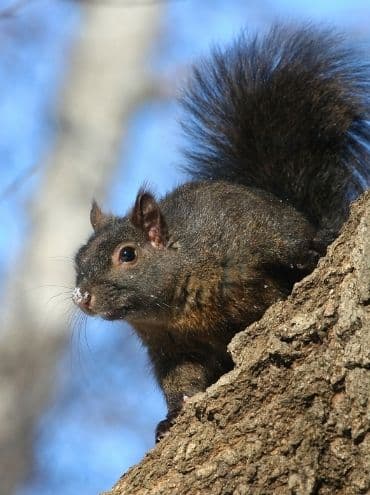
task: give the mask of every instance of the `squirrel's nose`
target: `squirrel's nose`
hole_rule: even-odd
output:
[[[77,305],[83,310],[91,311],[93,303],[94,297],[88,290],[82,291],[80,287],[76,287],[73,292],[72,294],[72,298],[73,302]]]

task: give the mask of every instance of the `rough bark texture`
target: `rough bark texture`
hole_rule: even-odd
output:
[[[314,273],[295,286],[290,298],[270,308],[261,320],[236,336],[229,347],[237,367],[205,392],[190,400],[167,438],[149,453],[140,464],[130,469],[107,495],[186,494],[275,494],[344,494],[349,495],[370,493],[370,325],[370,192],[353,207],[351,218]]]

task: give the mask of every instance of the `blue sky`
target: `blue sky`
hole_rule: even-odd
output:
[[[57,398],[40,420],[37,429],[36,468],[27,488],[19,487],[18,495],[87,495],[108,489],[127,468],[141,459],[147,450],[154,446],[154,426],[165,414],[163,399],[151,375],[145,352],[128,327],[89,319],[86,326],[72,332],[70,344],[58,366]],[[13,19],[0,20],[0,85],[0,102],[2,123],[0,137],[0,195],[14,179],[38,163],[42,164],[44,156],[53,145],[54,128],[53,123],[58,95],[68,66],[68,54],[80,26],[81,16],[77,2],[68,1],[34,0]],[[214,42],[221,43],[230,39],[245,25],[250,31],[263,30],[276,20],[310,20],[344,27],[361,42],[369,40],[370,6],[368,1],[309,1],[293,2],[289,0],[261,1],[223,0],[181,0],[167,3],[162,22],[163,30],[148,62],[154,71],[174,75],[208,48]],[[181,135],[178,123],[179,110],[175,102],[151,101],[139,108],[132,119],[125,149],[105,205],[117,213],[124,213],[134,198],[137,189],[145,179],[162,195],[184,179],[175,166],[182,161],[178,151],[181,144]],[[27,234],[28,222],[24,206],[36,190],[43,171],[42,166],[16,192],[0,200],[0,248],[2,281],[21,252],[22,241]]]

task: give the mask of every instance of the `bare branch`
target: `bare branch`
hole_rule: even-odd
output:
[[[0,19],[7,19],[15,17],[19,12],[21,10],[28,5],[29,5],[30,1],[31,0],[16,0],[13,4],[1,10],[0,11]]]
[[[0,203],[12,194],[16,192],[23,184],[35,174],[40,167],[40,163],[37,163],[32,166],[21,172],[0,194]]]

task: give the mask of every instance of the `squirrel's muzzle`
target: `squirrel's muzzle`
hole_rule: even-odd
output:
[[[91,314],[94,301],[94,295],[89,292],[88,290],[82,291],[80,287],[76,287],[73,292],[72,295],[72,299],[75,304],[80,307],[80,309],[89,314]]]

